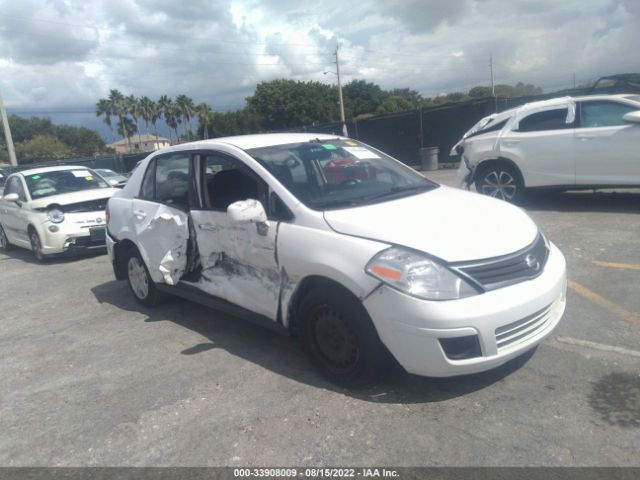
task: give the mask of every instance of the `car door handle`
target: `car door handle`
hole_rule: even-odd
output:
[[[146,217],[146,212],[143,210],[135,210],[133,213],[135,217],[141,220],[145,219]]]
[[[502,141],[505,146],[512,146],[516,145],[520,143],[520,140],[510,139],[506,139]]]
[[[198,228],[202,230],[214,231],[216,230],[216,226],[214,224],[210,223],[200,223],[202,224],[198,224]]]
[[[577,134],[576,137],[581,140],[590,140],[595,138],[595,135],[583,134]]]

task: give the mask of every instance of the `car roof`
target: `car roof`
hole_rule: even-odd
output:
[[[318,133],[271,133],[267,134],[260,134],[244,135],[224,137],[187,143],[161,150],[162,152],[179,150],[183,149],[204,148],[220,145],[231,145],[244,150],[286,144],[299,143],[308,142],[312,140],[322,140],[345,139],[345,137],[334,135]]]
[[[60,166],[44,167],[19,171],[14,173],[19,173],[23,175],[30,175],[39,174],[56,171],[61,171],[78,169],[82,169],[86,170],[90,168],[85,166],[71,165],[66,165],[64,166]]]

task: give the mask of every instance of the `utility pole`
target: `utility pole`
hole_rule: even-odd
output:
[[[343,136],[348,137],[348,133],[347,126],[345,120],[344,106],[342,90],[340,74],[339,63],[339,44],[338,44],[335,51],[336,63],[337,83],[339,96],[340,114],[342,129]]]
[[[17,166],[17,161],[14,148],[12,137],[8,120],[6,112],[1,94],[0,95],[0,113],[3,124],[4,133],[9,156],[10,164],[13,166]]]
[[[493,71],[493,65],[492,54],[490,54],[489,64],[490,70],[490,71],[491,92],[492,96],[494,105],[494,112],[497,112],[497,100],[495,94],[494,76]]]

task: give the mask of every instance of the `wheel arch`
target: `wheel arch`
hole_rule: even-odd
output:
[[[507,165],[514,169],[515,173],[517,174],[522,185],[526,188],[526,184],[524,176],[520,167],[515,161],[509,158],[505,157],[496,157],[483,160],[476,166],[474,174],[473,181],[476,181],[480,173],[492,166],[497,165]]]
[[[129,239],[124,239],[114,244],[113,253],[114,251],[114,272],[117,280],[125,280],[127,277],[127,261],[129,252],[139,250],[133,241]]]

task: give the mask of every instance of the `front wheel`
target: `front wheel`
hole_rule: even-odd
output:
[[[4,229],[3,228],[1,224],[0,226],[0,252],[4,252],[10,250],[12,246],[9,242],[9,241]]]
[[[141,257],[137,251],[132,250],[127,259],[127,279],[129,287],[135,298],[138,302],[145,306],[152,307],[162,303],[165,297],[157,288],[156,284],[152,280],[145,264]]]
[[[480,193],[510,202],[514,202],[521,199],[524,193],[524,186],[519,174],[514,168],[508,165],[498,164],[491,165],[479,171],[475,181],[476,190]]]
[[[340,385],[350,387],[362,386],[372,382],[379,374],[387,355],[368,314],[360,302],[349,294],[335,289],[315,289],[310,292],[303,301],[299,310],[301,325],[301,338],[312,361],[329,380]]]
[[[45,258],[43,251],[42,244],[39,236],[37,232],[34,228],[31,228],[29,232],[29,237],[32,251],[36,260],[41,263],[44,262]]]

